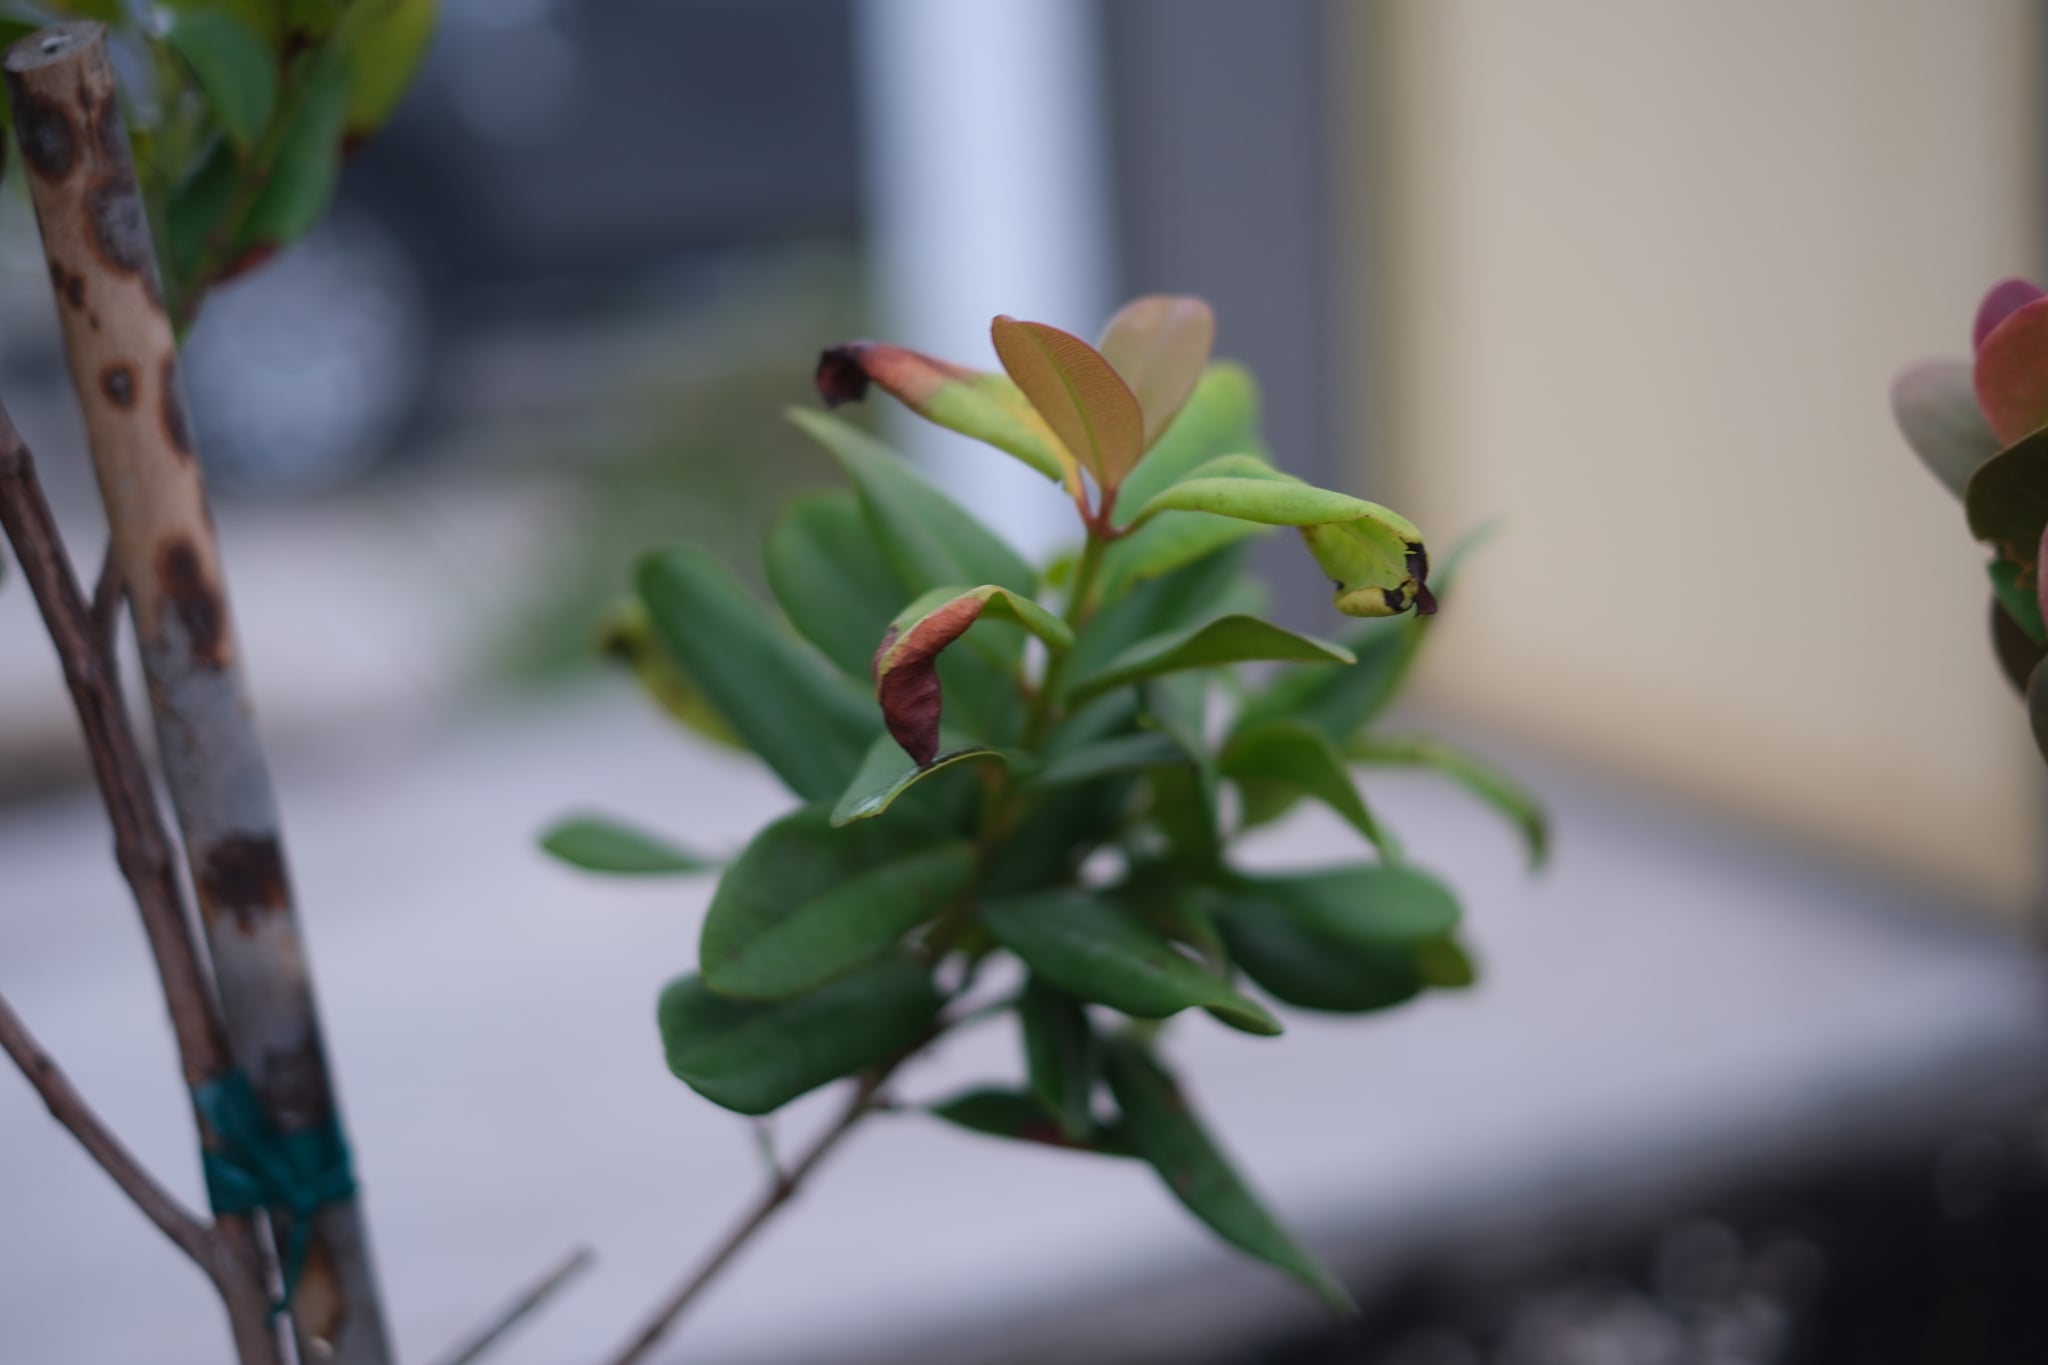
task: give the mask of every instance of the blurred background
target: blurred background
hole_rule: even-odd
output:
[[[1294,473],[1401,507],[1441,542],[1494,520],[1411,697],[1415,716],[1502,760],[1551,800],[1558,857],[1531,879],[1506,834],[1425,778],[1383,780],[1375,804],[1465,893],[1487,981],[1377,1020],[1301,1023],[1277,1050],[1194,1025],[1176,1048],[1231,1148],[1359,1288],[1368,1316],[1350,1327],[1208,1246],[1145,1175],[987,1143],[907,1117],[866,1134],[706,1306],[667,1358],[734,1362],[1387,1361],[1402,1365],[2007,1361],[2048,1359],[2048,1037],[2033,949],[2044,883],[2040,765],[1984,641],[1982,554],[1891,427],[1886,386],[1906,361],[1965,350],[1976,298],[1997,277],[2042,269],[2044,11],[2036,0],[1648,6],[1615,0],[445,0],[436,47],[400,118],[351,165],[332,221],[293,254],[213,297],[189,345],[188,380],[398,1334],[421,1360],[575,1243],[595,1246],[600,1266],[498,1359],[582,1361],[610,1344],[744,1202],[758,1175],[745,1128],[664,1074],[649,1017],[660,982],[688,967],[708,885],[619,889],[545,864],[531,835],[564,808],[597,804],[713,847],[734,847],[784,799],[765,776],[668,728],[590,647],[636,553],[670,539],[709,542],[742,566],[788,494],[837,477],[783,420],[823,344],[874,335],[986,367],[988,318],[1006,311],[1090,334],[1131,293],[1197,292],[1217,305],[1220,347],[1260,376],[1272,450]],[[24,590],[0,585],[0,986],[145,1156],[192,1198],[199,1188],[167,1038],[52,656]],[[225,1335],[202,1285],[49,1122],[24,1084],[0,1078],[0,1360],[52,1363],[215,1360]],[[38,454],[82,566],[104,539],[26,197],[12,178],[0,196],[0,388]],[[1055,491],[979,446],[872,413],[937,479],[1031,550],[1057,549],[1070,511]],[[1274,538],[1265,565],[1293,625],[1332,628],[1327,588],[1297,545]],[[1007,1038],[950,1049],[921,1087],[1002,1073]],[[1305,815],[1260,840],[1275,864],[1311,859],[1330,828]]]

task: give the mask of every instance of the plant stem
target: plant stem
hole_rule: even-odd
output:
[[[213,1251],[211,1230],[164,1188],[109,1129],[30,1032],[4,998],[0,996],[0,1045],[41,1097],[52,1116],[77,1139],[80,1145],[149,1220],[202,1268],[211,1268]]]
[[[1022,748],[1035,751],[1043,742],[1053,716],[1072,650],[1051,650],[1045,675],[1034,698],[1021,739]],[[1077,568],[1064,616],[1066,623],[1078,631],[1092,608],[1092,598],[1108,541],[1092,524],[1090,533]]]
[[[115,674],[112,631],[121,594],[118,569],[104,568],[90,607],[81,593],[34,467],[33,457],[0,403],[0,519],[56,651],[113,833],[115,860],[130,889],[165,997],[185,1084],[190,1092],[221,1077],[231,1066],[223,1021],[192,933],[182,880]],[[201,1260],[226,1307],[237,1354],[243,1365],[271,1365],[280,1360],[280,1346],[269,1310],[270,1246],[255,1221],[245,1215],[218,1218],[209,1234],[210,1254]],[[201,1145],[211,1148],[219,1141],[194,1106]]]
[[[770,1185],[743,1218],[728,1233],[695,1272],[664,1300],[631,1340],[607,1365],[632,1365],[645,1359],[673,1324],[772,1217],[797,1194],[806,1178],[864,1117],[876,1110],[878,1092],[891,1074],[914,1051],[863,1077],[846,1107],[781,1178]]]
[[[568,1258],[498,1311],[465,1343],[437,1361],[436,1365],[474,1365],[524,1320],[543,1306],[569,1282],[593,1263],[595,1256],[590,1247],[578,1247]]]

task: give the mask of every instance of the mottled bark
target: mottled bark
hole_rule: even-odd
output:
[[[178,377],[176,348],[101,27],[82,23],[57,26],[23,40],[8,51],[5,73],[70,364],[140,648],[165,776],[181,830],[232,1054],[274,1126],[286,1134],[339,1123],[302,936],[291,894],[271,781],[250,713],[218,548]],[[388,1365],[391,1353],[357,1201],[329,1202],[314,1216],[309,1257],[291,1303],[292,1324],[302,1358],[351,1365]]]

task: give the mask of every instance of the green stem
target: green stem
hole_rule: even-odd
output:
[[[1022,748],[1034,752],[1043,742],[1056,708],[1071,650],[1053,649],[1050,653],[1046,672],[1032,704],[1021,739]],[[1077,631],[1087,618],[1108,540],[1091,525],[1089,537],[1078,565],[1064,615],[1065,622]]]

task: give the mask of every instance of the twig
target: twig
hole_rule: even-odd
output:
[[[104,641],[73,575],[55,521],[35,473],[33,457],[0,402],[0,520],[44,620],[64,674],[113,831],[117,863],[130,889],[164,993],[185,1082],[191,1091],[222,1076],[231,1066],[222,1021],[190,930],[178,869],[113,672],[111,642]],[[268,1365],[279,1360],[279,1346],[269,1312],[269,1251],[253,1220],[230,1216],[214,1224],[212,1255],[203,1261],[227,1309],[238,1355],[244,1365]],[[212,1147],[217,1138],[194,1110],[202,1145]]]
[[[769,1186],[744,1217],[726,1235],[700,1266],[658,1307],[627,1345],[608,1360],[607,1365],[632,1365],[645,1359],[673,1324],[769,1220],[798,1193],[807,1177],[864,1117],[875,1110],[875,1101],[884,1082],[906,1056],[862,1078],[846,1107],[780,1179]]]
[[[588,1246],[580,1247],[542,1279],[525,1290],[491,1317],[463,1343],[438,1360],[435,1365],[473,1365],[524,1319],[541,1307],[570,1281],[594,1262],[594,1253]]]
[[[210,1229],[166,1191],[106,1126],[49,1055],[40,1046],[4,997],[0,997],[0,1049],[7,1053],[42,1098],[53,1117],[74,1136],[90,1156],[164,1235],[204,1269],[211,1269],[213,1251]]]

